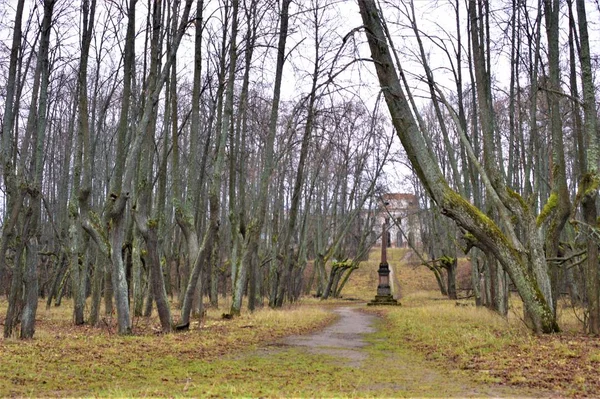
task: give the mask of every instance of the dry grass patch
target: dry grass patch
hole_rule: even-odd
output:
[[[399,290],[400,297],[413,293],[425,290],[433,290],[437,289],[437,284],[434,276],[431,271],[421,264],[417,256],[413,254],[411,249],[406,248],[389,248],[387,252],[387,259],[390,266],[393,270],[395,274],[395,280],[397,280],[400,286],[393,287]],[[363,301],[369,301],[373,299],[376,293],[378,282],[378,276],[377,271],[379,267],[380,261],[381,248],[373,248],[370,253],[368,260],[361,262],[359,268],[353,272],[347,284],[342,292],[342,297],[347,299],[351,298]]]
[[[522,322],[522,305],[518,299],[511,299],[511,311],[508,318],[504,318],[486,309],[473,306],[456,306],[456,301],[446,300],[435,292],[420,292],[403,298],[403,308],[376,309],[385,319],[387,336],[392,348],[406,346],[415,349],[437,364],[463,372],[481,382],[533,389],[540,394],[569,397],[592,396],[600,391],[600,379],[597,368],[600,357],[600,342],[577,331],[576,317],[565,309],[561,314],[560,324],[568,327],[564,333],[538,336],[532,334]]]
[[[115,334],[113,321],[107,319],[102,329],[88,326],[72,326],[70,320],[70,307],[46,309],[40,304],[36,335],[32,341],[21,341],[14,339],[0,339],[0,376],[0,396],[80,396],[84,395],[119,396],[119,392],[123,392],[144,387],[145,391],[136,394],[170,396],[182,391],[191,370],[220,357],[254,348],[259,344],[292,334],[301,334],[321,327],[331,321],[333,316],[325,310],[312,306],[295,306],[280,310],[262,309],[252,313],[246,313],[232,320],[221,320],[222,309],[210,309],[201,327],[197,320],[190,331],[178,334],[161,335],[156,333],[159,326],[157,318],[134,320],[134,330],[138,335],[124,337]]]

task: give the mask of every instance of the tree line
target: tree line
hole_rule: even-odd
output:
[[[203,314],[203,298],[216,307],[223,295],[231,296],[230,315],[240,314],[243,297],[251,310],[266,303],[276,308],[314,289],[319,296],[331,290],[326,266],[331,259],[351,259],[371,246],[373,217],[363,211],[374,208],[383,189],[380,178],[391,152],[389,125],[376,105],[362,101],[355,91],[343,84],[343,72],[354,67],[352,43],[340,47],[338,4],[329,1],[187,0],[135,0],[107,1],[85,0],[77,4],[46,0],[39,2],[18,1],[2,25],[12,40],[2,51],[2,159],[3,217],[0,247],[0,283],[8,299],[4,336],[33,337],[38,298],[45,297],[48,305],[60,304],[65,295],[73,300],[73,323],[97,325],[103,316],[115,314],[120,334],[132,334],[132,318],[158,312],[163,332],[188,328],[192,314]],[[284,82],[284,70],[292,70],[307,82],[297,93],[288,93],[291,82]],[[171,303],[181,307],[180,320],[173,320]]]
[[[387,187],[386,166],[403,164],[413,172],[407,179],[420,198],[424,259],[449,295],[456,295],[451,278],[443,284],[440,270],[452,278],[460,252],[469,254],[475,302],[506,315],[511,286],[524,302],[526,322],[538,333],[558,331],[557,308],[565,293],[580,314],[585,328],[596,335],[600,329],[597,221],[598,173],[598,136],[594,64],[586,16],[598,4],[577,0],[500,1],[494,4],[481,0],[435,2],[454,22],[448,25],[423,23],[424,3],[358,0],[362,26],[349,26],[346,5],[335,1],[247,0],[85,0],[76,5],[50,0],[35,2],[20,0],[1,18],[2,30],[9,38],[0,52],[1,92],[2,233],[0,237],[0,286],[9,300],[3,335],[30,338],[34,333],[38,298],[58,305],[65,296],[73,300],[73,323],[97,325],[103,312],[116,315],[119,334],[132,333],[132,317],[150,315],[155,306],[164,332],[188,328],[192,314],[202,314],[204,305],[217,306],[223,295],[230,296],[229,316],[239,315],[244,302],[251,310],[264,304],[277,307],[310,291],[321,297],[335,296],[372,243],[374,216]],[[365,99],[374,70],[381,95]],[[405,153],[396,153],[388,130],[395,129]],[[171,302],[182,308],[179,320],[173,320]],[[380,109],[385,101],[391,118]]]

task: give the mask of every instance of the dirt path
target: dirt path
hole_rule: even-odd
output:
[[[339,319],[333,324],[321,331],[310,335],[302,336],[294,336],[288,337],[282,341],[286,345],[306,348],[310,353],[332,355],[338,357],[341,363],[353,367],[360,367],[365,359],[369,356],[367,353],[361,349],[368,345],[364,338],[364,334],[368,333],[372,333],[376,331],[373,326],[376,316],[368,314],[362,313],[352,308],[346,307],[333,310],[339,315]]]
[[[331,396],[333,391],[335,396],[360,397],[364,396],[381,397],[519,397],[536,396],[526,391],[517,391],[510,388],[476,381],[462,372],[436,369],[419,354],[407,347],[390,350],[386,349],[387,343],[378,325],[380,320],[377,316],[361,312],[357,307],[344,307],[333,310],[339,317],[337,321],[323,330],[306,336],[292,336],[280,341],[262,352],[262,356],[273,360],[275,368],[282,357],[286,359],[297,358],[302,369],[294,363],[284,365],[293,373],[294,367],[298,367],[298,373],[304,373],[311,378],[315,386],[310,391],[296,386],[294,391],[287,392],[284,384],[282,396]],[[327,372],[332,380],[338,385],[339,389],[324,386],[322,381],[310,372],[311,364],[314,369]],[[271,384],[278,382],[271,380]]]

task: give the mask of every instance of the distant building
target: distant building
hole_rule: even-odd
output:
[[[414,194],[404,193],[389,193],[383,195],[378,213],[375,227],[378,238],[376,245],[381,247],[381,232],[382,226],[386,218],[389,218],[388,231],[388,247],[407,247],[409,243],[413,246],[420,245],[421,241],[420,223],[418,218],[419,206],[418,199]]]

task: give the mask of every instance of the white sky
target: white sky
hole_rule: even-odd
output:
[[[285,68],[282,94],[284,100],[296,100],[307,93],[310,81],[308,75],[312,69],[312,57],[313,46],[310,27],[306,26],[307,15],[298,13],[299,9],[309,7],[312,0],[297,0],[292,3],[290,27],[291,31],[288,41],[289,58]],[[416,0],[415,5],[419,27],[437,39],[448,43],[447,32],[455,36],[455,24],[453,10],[447,1],[435,0]],[[75,66],[78,49],[78,34],[79,16],[76,2],[58,0],[56,11],[62,20],[53,33],[53,40],[60,40],[64,46],[59,54],[54,55],[62,62],[70,62]],[[395,46],[401,54],[404,69],[413,77],[411,81],[417,95],[426,93],[418,79],[422,74],[422,69],[414,59],[415,46],[413,33],[403,26],[407,21],[390,10],[385,12],[389,27],[395,36]],[[331,22],[326,38],[336,48],[348,33],[362,24],[356,0],[328,0],[332,5],[327,13]],[[343,93],[346,97],[352,93],[365,103],[372,106],[379,90],[372,67],[363,63],[357,63],[338,78],[339,85],[350,87]],[[0,0],[0,46],[10,46],[11,31],[16,0]],[[426,40],[424,44],[437,80],[451,90],[455,90],[455,86],[448,81],[444,69],[449,64],[438,48]],[[255,80],[263,83],[267,89],[272,82],[274,71],[274,50],[264,58],[259,49],[255,57]],[[191,64],[193,60],[193,38],[190,33],[184,40],[177,58],[181,77],[191,80]],[[593,48],[597,51],[600,41],[599,16],[597,3],[591,0],[587,4],[588,20]],[[506,87],[509,74],[507,48],[494,59],[493,73],[500,85]],[[105,50],[103,63],[109,68],[116,68],[120,55],[119,45]],[[507,11],[507,1],[491,0],[490,5],[494,19],[501,19]],[[98,30],[103,30],[106,19],[106,6],[109,0],[98,0]],[[353,34],[359,43],[357,57],[367,58],[370,54],[361,31]],[[140,0],[138,4],[137,19],[140,32],[145,24],[146,1]],[[210,15],[213,21],[218,25],[219,12],[215,10],[217,2],[206,0],[207,8],[205,19]],[[496,27],[492,32],[498,48],[503,45],[501,27]],[[136,45],[137,55],[142,53],[144,35],[140,34]],[[118,35],[124,37],[126,19],[111,21],[122,26]],[[467,45],[466,22],[462,22],[462,44]],[[466,18],[465,1],[460,1],[462,19]],[[0,59],[0,69],[5,73],[6,59]],[[391,0],[389,4],[402,6],[405,2]],[[27,8],[31,10],[34,0],[27,0]],[[562,14],[560,24],[566,25],[566,16]],[[339,62],[344,65],[350,58],[344,58]],[[566,32],[560,44],[566,43]],[[238,39],[242,39],[243,26]],[[566,64],[565,54],[561,63]],[[599,58],[595,50],[594,60]],[[563,3],[563,12],[567,8]],[[113,40],[109,36],[105,41]],[[538,2],[529,1],[534,5]],[[466,83],[468,76],[465,72]]]

